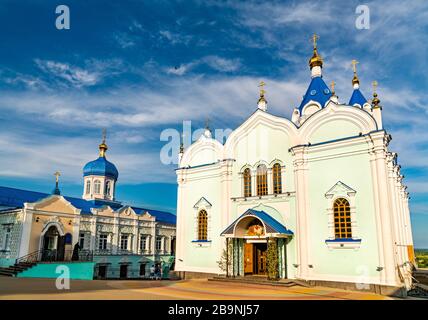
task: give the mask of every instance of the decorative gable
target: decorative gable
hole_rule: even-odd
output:
[[[124,206],[124,207],[118,210],[118,211],[121,216],[130,217],[130,218],[135,216],[136,214],[134,210],[129,206]]]
[[[203,208],[207,208],[208,209],[212,207],[212,204],[207,200],[203,197],[201,197],[194,206],[195,209]]]
[[[325,197],[329,199],[330,199],[337,195],[346,195],[350,197],[351,197],[355,196],[356,192],[356,191],[347,185],[340,181],[338,181],[331,189],[326,192]]]
[[[147,211],[145,211],[144,214],[140,215],[139,218],[140,220],[155,221],[156,218],[154,216],[150,215],[151,214]]]
[[[25,208],[35,210],[47,212],[63,213],[70,214],[80,214],[81,210],[75,207],[68,201],[62,196],[58,195],[52,195],[48,197],[33,203],[25,203]]]
[[[92,213],[101,216],[106,216],[113,217],[115,216],[115,212],[110,206],[106,205],[100,208],[96,209],[95,208],[91,209]]]

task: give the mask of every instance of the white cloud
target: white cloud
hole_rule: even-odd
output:
[[[241,65],[239,59],[226,59],[221,57],[215,56],[208,56],[202,59],[202,60],[212,68],[218,71],[225,72],[230,72],[235,71],[239,69]]]
[[[241,63],[239,59],[229,59],[213,55],[214,56],[206,56],[200,59],[198,59],[186,64],[180,64],[182,65],[166,68],[166,73],[175,75],[182,76],[186,74],[190,71],[198,66],[203,65],[207,65],[211,68],[217,71],[222,72],[230,72],[237,71],[241,67]]]
[[[161,36],[161,38],[167,39],[172,45],[181,44],[188,45],[191,40],[192,40],[193,36],[179,33],[175,33],[167,30],[162,30],[158,32]]]
[[[95,85],[100,79],[100,74],[97,72],[92,72],[82,69],[78,67],[72,66],[66,63],[57,62],[49,60],[45,60],[35,59],[35,62],[40,69],[46,73],[54,77],[61,78],[67,81],[74,86],[78,87]]]
[[[122,32],[118,32],[113,35],[114,39],[118,44],[121,48],[125,49],[128,48],[133,47],[137,44],[136,43],[135,39],[126,33]]]

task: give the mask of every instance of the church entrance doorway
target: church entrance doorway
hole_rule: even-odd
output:
[[[51,226],[46,232],[43,237],[42,250],[42,261],[60,261],[64,259],[65,249],[65,236],[60,235],[56,226]]]
[[[244,275],[266,275],[267,265],[267,243],[244,243]]]

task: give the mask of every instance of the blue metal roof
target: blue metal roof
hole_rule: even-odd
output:
[[[324,107],[326,102],[329,100],[332,95],[330,90],[321,77],[317,75],[317,77],[312,78],[311,82],[307,90],[299,107],[300,114],[302,112],[303,108],[310,100],[320,103],[321,107]]]
[[[230,225],[221,233],[221,235],[232,234],[236,224],[242,217],[246,216],[251,215],[255,216],[261,220],[265,225],[268,233],[278,233],[282,234],[293,235],[293,232],[287,228],[275,219],[268,214],[266,212],[252,209],[249,209],[241,215]]]
[[[356,104],[360,105],[362,107],[367,101],[359,89],[354,89],[352,95],[348,104],[352,106],[353,106]]]
[[[48,197],[52,195],[51,194],[19,189],[0,186],[0,211],[3,210],[20,208],[24,207],[24,203],[33,203]],[[81,210],[81,214],[91,214],[91,208],[99,208],[106,205],[110,206],[113,210],[117,210],[126,206],[118,202],[99,200],[88,200],[65,196],[63,197],[75,207]],[[143,214],[147,211],[151,215],[155,217],[156,221],[172,224],[176,224],[176,216],[168,212],[161,211],[141,208],[130,206],[138,214]]]
[[[83,169],[83,176],[94,175],[106,176],[111,177],[117,180],[119,174],[117,169],[116,166],[105,158],[100,156],[99,158],[86,164]]]

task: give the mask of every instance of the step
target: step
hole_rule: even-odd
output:
[[[307,283],[303,281],[296,280],[290,279],[283,279],[276,281],[268,280],[267,278],[251,277],[229,277],[229,278],[218,276],[219,277],[215,277],[208,279],[209,281],[230,282],[234,282],[252,284],[270,285],[275,286],[279,286],[290,287],[298,285],[299,286],[309,287],[311,286]]]

